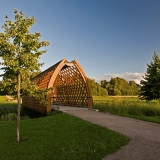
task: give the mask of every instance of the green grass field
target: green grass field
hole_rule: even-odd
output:
[[[53,112],[51,115],[44,117],[32,119],[27,119],[21,120],[21,125],[20,129],[21,137],[21,142],[19,143],[16,142],[16,121],[13,119],[1,119],[0,124],[1,131],[0,134],[0,156],[2,160],[13,160],[22,159],[26,160],[31,159],[37,160],[42,159],[53,159],[70,160],[74,159],[79,160],[83,159],[90,160],[90,159],[99,160],[103,159],[106,155],[110,154],[116,151],[129,142],[129,138],[115,132],[75,117],[61,112]],[[160,125],[160,108],[157,101],[146,102],[140,100],[136,97],[93,97],[94,101],[94,108],[96,108],[103,112],[109,112],[115,114],[152,122],[159,123]],[[7,102],[5,97],[0,97],[0,114],[2,109],[9,108],[16,108],[18,104],[11,102]]]
[[[113,153],[128,143],[130,139],[120,134],[102,127],[80,119],[76,117],[60,112],[55,111],[48,116],[44,117],[37,118],[31,119],[25,119],[21,120],[20,131],[21,142],[19,143],[16,142],[16,123],[15,119],[1,119],[0,124],[0,130],[1,128],[0,137],[0,160],[15,160],[20,159],[27,160],[31,159],[33,160],[37,160],[41,159],[48,160],[52,159],[65,160],[100,160],[109,154]],[[18,104],[11,102],[7,102],[5,97],[0,97],[0,112],[6,108],[16,108]]]
[[[4,103],[7,102],[7,98],[4,96],[0,96],[0,103]]]
[[[13,160],[22,159],[26,160],[30,159],[37,160],[42,159],[46,160],[46,159],[75,160],[94,160],[100,160],[107,155],[116,151],[129,142],[128,138],[115,132],[91,123],[80,119],[70,115],[62,113],[56,113],[56,112],[51,115],[42,118],[30,119],[22,120],[20,129],[21,135],[21,142],[19,143],[16,142],[16,121],[1,121],[0,124],[1,131],[0,134],[0,154],[1,160]]]
[[[160,107],[158,101],[152,101],[148,102],[141,100],[137,97],[110,97],[94,96],[93,98],[94,102],[93,104],[93,108],[97,109],[102,112],[108,112],[113,114],[117,114],[123,116],[125,116],[138,119],[147,121],[152,122],[159,123],[160,125]]]

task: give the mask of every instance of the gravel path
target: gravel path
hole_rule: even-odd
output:
[[[73,115],[80,118],[105,127],[123,134],[131,138],[131,139],[130,143],[119,150],[117,152],[106,157],[102,160],[160,160],[160,125],[158,124],[142,121],[130,118],[114,115],[107,113],[103,113],[90,110],[89,110],[85,108],[81,108],[71,107],[62,106],[59,108],[69,114]]]

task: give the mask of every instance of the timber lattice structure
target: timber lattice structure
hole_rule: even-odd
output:
[[[37,83],[40,89],[45,89],[53,87],[53,92],[49,92],[46,96],[46,98],[49,102],[49,106],[46,107],[42,105],[39,101],[32,97],[24,96],[22,98],[22,105],[25,107],[41,112],[46,113],[51,112],[51,106],[52,104],[61,105],[74,106],[83,107],[87,107],[91,108],[92,106],[92,97],[89,84],[85,73],[80,65],[77,60],[71,61],[73,62],[69,62],[65,59],[63,59],[57,63],[46,70],[35,77],[34,77],[32,81]]]

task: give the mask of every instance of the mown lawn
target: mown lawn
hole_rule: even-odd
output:
[[[16,142],[16,121],[0,121],[0,160],[15,160],[19,159],[28,160],[41,160],[39,159],[50,160],[54,159],[57,160],[101,160],[107,155],[112,153],[116,151],[129,142],[129,138],[100,126],[91,123],[70,115],[60,112],[55,112],[50,115],[45,117],[32,119],[21,120],[21,125],[20,129],[21,137],[21,142],[19,143]]]

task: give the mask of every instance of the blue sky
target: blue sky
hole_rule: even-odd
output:
[[[38,0],[40,1],[32,0],[0,0],[0,8],[1,12],[0,17],[0,26],[2,26],[5,20],[5,16],[8,15],[12,21],[14,17],[13,8],[17,8],[19,12],[22,10],[25,16],[35,17],[37,21],[35,25],[31,28],[31,32],[40,32],[42,35],[42,40],[47,40],[51,43],[47,48],[47,53],[41,57],[41,62],[44,62],[44,66],[42,67],[42,71],[64,58],[70,61],[77,59],[89,78],[93,78],[98,81],[102,79],[110,80],[110,78],[118,76],[130,80],[134,80],[138,83],[142,76],[146,71],[147,67],[146,64],[151,62],[154,51],[160,52],[160,0]],[[3,31],[0,27],[1,33]]]

